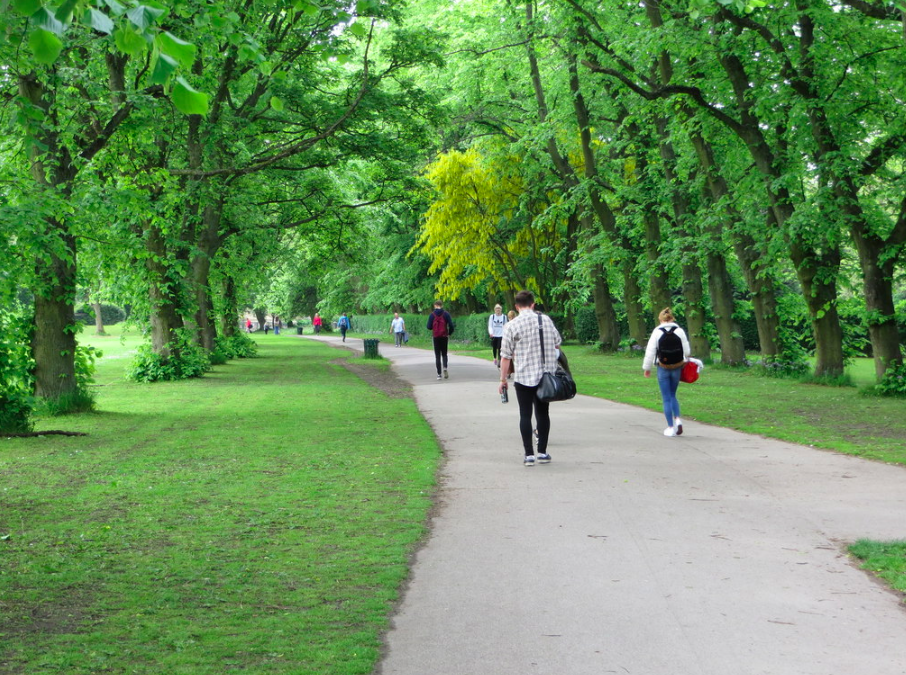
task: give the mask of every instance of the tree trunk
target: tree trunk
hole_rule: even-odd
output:
[[[592,267],[592,277],[594,284],[593,291],[595,311],[602,351],[613,352],[619,348],[620,340],[619,328],[605,269],[602,264],[597,264]]]
[[[710,346],[705,329],[707,323],[705,311],[705,302],[700,268],[696,261],[689,260],[682,265],[683,277],[683,291],[686,325],[692,354],[699,359],[710,359]],[[690,258],[686,254],[684,258]]]
[[[180,303],[175,281],[169,267],[163,262],[169,258],[165,240],[159,227],[152,224],[146,228],[145,246],[149,254],[146,258],[146,267],[149,279],[149,296],[151,308],[151,334],[153,351],[165,358],[179,355],[171,353],[176,330],[183,327],[183,321],[179,311]]]
[[[259,325],[259,330],[263,330],[266,323],[267,310],[265,309],[255,308],[253,311],[255,315]]]
[[[638,277],[631,262],[627,260],[624,264],[623,274],[624,282],[624,302],[631,339],[638,345],[644,347],[647,343],[649,336],[649,328],[645,318],[645,312],[642,297],[642,289],[639,283]]]
[[[781,351],[780,336],[773,277],[769,272],[769,265],[759,254],[755,240],[740,227],[729,227],[731,236],[747,287],[751,294],[762,356],[768,359],[775,358]],[[716,165],[711,145],[699,133],[692,133],[691,137],[714,204],[729,202],[730,191]],[[713,312],[720,331],[720,317],[732,312],[733,304],[726,300],[716,301],[715,295],[722,296],[726,291],[719,287],[715,293],[715,277],[711,274],[712,258],[716,254],[710,253],[708,262]],[[722,337],[721,342],[722,360],[729,354],[733,354],[731,363],[739,363],[745,360],[744,345],[742,338],[735,344],[725,345]],[[743,218],[729,205],[727,212],[732,222],[743,224]],[[715,224],[711,237],[720,240],[719,226]],[[726,263],[721,256],[720,261],[725,269],[720,278],[726,278]],[[733,331],[740,332],[735,321]],[[735,360],[739,355],[741,351],[741,361]]]
[[[97,302],[92,302],[91,306],[95,316],[96,335],[102,336],[106,336],[101,310],[101,303]]]
[[[198,249],[191,261],[193,283],[197,306],[194,318],[197,329],[197,343],[207,351],[213,350],[216,336],[216,326],[213,320],[214,311],[210,285],[210,273],[212,261],[222,243],[219,233],[222,209],[222,200],[218,200],[215,204],[205,207],[202,213],[202,225],[198,239]]]
[[[235,281],[232,276],[226,275],[224,281],[223,291],[224,297],[224,306],[221,318],[221,334],[225,337],[229,338],[237,334],[237,322],[239,319],[239,312]]]
[[[76,281],[75,237],[57,233],[58,237],[64,242],[69,252],[69,257],[66,261],[51,253],[48,262],[36,269],[38,279],[42,282],[35,290],[34,311],[34,329],[32,335],[31,348],[35,363],[35,396],[52,399],[77,392],[75,377],[75,356],[76,344],[75,333],[72,329],[74,322],[74,304]],[[51,223],[50,226],[60,228],[59,224]]]
[[[896,311],[893,301],[893,285],[894,259],[888,256],[884,263],[881,258],[887,247],[879,238],[864,234],[864,224],[860,222],[852,225],[852,236],[859,254],[863,279],[863,291],[869,318],[868,325],[872,346],[877,379],[881,379],[891,364],[902,362],[903,358],[900,348],[900,338],[896,320]]]
[[[833,249],[820,256],[813,255],[801,245],[794,243],[791,247],[792,257],[809,311],[816,342],[816,357],[815,376],[820,377],[839,377],[844,373],[843,335],[837,308],[836,277],[840,261],[839,249]]]
[[[649,297],[652,307],[652,311],[656,315],[663,309],[671,306],[672,302],[668,286],[668,273],[660,259],[661,234],[660,225],[660,218],[651,206],[645,206],[646,211],[644,215],[645,229],[645,242],[646,256],[648,261]]]

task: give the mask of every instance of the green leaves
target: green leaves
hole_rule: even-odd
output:
[[[276,96],[272,96],[270,100],[270,106],[276,111],[281,113],[284,109],[284,105],[283,100]]]
[[[83,22],[91,26],[94,30],[110,35],[113,31],[115,26],[112,20],[105,14],[93,8],[86,9]]]
[[[197,49],[194,45],[179,38],[168,32],[163,32],[157,38],[156,42],[161,52],[172,58],[184,68],[190,68],[195,59]]]
[[[118,50],[131,56],[137,56],[143,53],[146,47],[146,43],[142,35],[138,33],[130,27],[126,26],[116,30],[114,34],[115,43]]]
[[[184,114],[196,114],[203,115],[207,114],[209,106],[209,96],[192,88],[190,84],[182,77],[178,77],[175,85],[171,93],[171,97],[174,104],[177,109]]]
[[[29,37],[29,45],[34,55],[35,60],[42,64],[47,65],[53,64],[57,59],[62,51],[63,47],[63,43],[54,33],[42,28],[38,28],[33,31]]]
[[[21,14],[25,16],[30,16],[34,14],[42,8],[41,0],[13,0],[12,4],[14,9]]]

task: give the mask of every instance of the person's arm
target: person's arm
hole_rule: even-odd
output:
[[[488,322],[488,332],[490,337],[494,337],[493,330],[494,313],[489,317]]]
[[[453,322],[452,317],[449,312],[445,312],[445,318],[447,322],[448,328],[448,336],[452,336],[454,332],[455,327]]]
[[[650,377],[652,367],[653,367],[656,355],[657,345],[657,340],[659,329],[655,329],[652,333],[647,344],[645,356],[643,362],[643,369],[645,377]]]
[[[429,315],[427,322],[427,329],[432,331],[433,327],[433,323],[435,315],[433,312]]]

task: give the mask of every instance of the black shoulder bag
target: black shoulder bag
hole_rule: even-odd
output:
[[[538,399],[545,402],[561,401],[572,399],[577,393],[576,385],[570,373],[557,363],[554,373],[543,372],[536,394]],[[545,364],[542,318],[538,313],[539,335],[541,343],[541,353],[542,369],[544,370]]]

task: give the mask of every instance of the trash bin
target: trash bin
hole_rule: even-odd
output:
[[[297,335],[303,335],[303,327],[301,324],[297,324],[296,329]]]
[[[366,339],[363,340],[364,344],[364,358],[379,358],[380,356],[378,350],[379,339]]]

